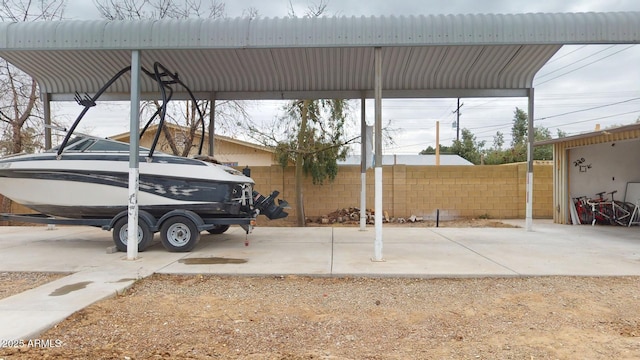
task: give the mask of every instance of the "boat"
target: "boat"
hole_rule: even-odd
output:
[[[112,217],[128,208],[129,144],[109,139],[105,139],[84,135],[77,135],[67,144],[61,156],[57,155],[58,148],[43,153],[15,155],[0,159],[0,193],[14,201],[40,213],[58,217],[83,219]],[[139,208],[156,217],[175,209],[187,209],[203,217],[244,215],[253,213],[253,199],[260,194],[253,191],[254,181],[236,169],[200,159],[180,157],[157,152],[149,162],[146,157],[150,149],[142,147],[138,150],[142,157],[139,167],[139,189],[138,198]],[[261,209],[260,213],[274,219],[285,217],[285,211],[268,211]]]
[[[74,130],[89,108],[95,106],[97,98],[119,77],[131,69],[125,68],[117,74],[93,97],[76,95],[77,102],[84,108],[58,147],[41,153],[12,155],[0,159],[0,194],[35,211],[46,215],[71,219],[112,218],[128,209],[129,155],[129,144],[123,142],[81,134],[74,134]],[[274,203],[277,191],[265,197],[254,190],[255,181],[242,172],[215,162],[206,156],[199,155],[193,158],[180,157],[155,151],[168,103],[175,84],[184,85],[176,75],[156,62],[153,72],[142,70],[157,80],[162,93],[162,106],[151,118],[142,131],[140,137],[155,118],[160,118],[158,132],[150,148],[140,147],[138,204],[139,209],[157,218],[171,211],[180,209],[193,212],[203,218],[253,218],[261,213],[271,219],[285,218],[288,214],[283,210],[287,202]],[[201,155],[205,124],[201,120],[203,133],[199,150]]]

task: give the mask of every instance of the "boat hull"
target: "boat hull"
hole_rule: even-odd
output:
[[[58,217],[79,218],[111,217],[127,209],[129,193],[128,185],[129,171],[125,157],[102,157],[98,160],[94,158],[68,155],[59,161],[53,157],[32,155],[30,159],[20,158],[0,162],[0,193],[13,200],[38,212]],[[154,162],[140,162],[138,201],[139,209],[144,210],[157,217],[173,209],[187,209],[204,216],[234,216],[249,211],[248,200],[241,197],[251,197],[253,180],[228,168],[191,159],[168,157],[155,157]]]

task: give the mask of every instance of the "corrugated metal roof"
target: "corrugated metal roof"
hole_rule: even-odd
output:
[[[563,148],[566,149],[582,146],[597,144],[614,141],[636,140],[640,138],[640,124],[638,123],[616,127],[565,137],[535,142],[533,146],[540,146],[554,144],[562,144]]]
[[[534,75],[563,44],[638,43],[640,38],[640,12],[619,13],[439,15],[400,17],[354,17],[192,20],[80,21],[22,23],[0,23],[0,55],[38,80],[42,91],[54,94],[70,94],[76,91],[93,93],[115,73],[130,63],[131,50],[141,50],[142,65],[150,69],[156,60],[174,71],[197,93],[216,92],[217,99],[337,98],[359,98],[364,90],[366,97],[373,96],[373,53],[375,47],[383,47],[383,97],[478,96],[486,95],[525,96],[522,90],[531,87]],[[108,91],[113,94],[126,94],[129,90],[129,77],[124,77]],[[142,93],[154,92],[157,85],[145,78],[142,83]]]

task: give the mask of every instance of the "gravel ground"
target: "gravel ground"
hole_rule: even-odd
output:
[[[123,295],[102,301],[78,312],[39,337],[60,345],[52,348],[0,348],[1,359],[362,359],[640,359],[640,277],[596,278],[566,277],[448,279],[379,278],[239,277],[154,275],[137,282]]]
[[[25,291],[39,286],[46,283],[60,278],[66,276],[66,274],[58,273],[23,272],[0,272],[0,283],[2,284],[0,287],[0,299],[8,297]]]

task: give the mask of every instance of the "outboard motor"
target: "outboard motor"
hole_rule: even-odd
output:
[[[274,202],[279,193],[278,191],[274,191],[266,198],[258,192],[253,191],[254,204],[255,208],[259,209],[260,213],[268,217],[269,219],[273,220],[287,217],[288,213],[283,210],[289,207],[288,203],[283,200],[278,200],[278,206]]]

